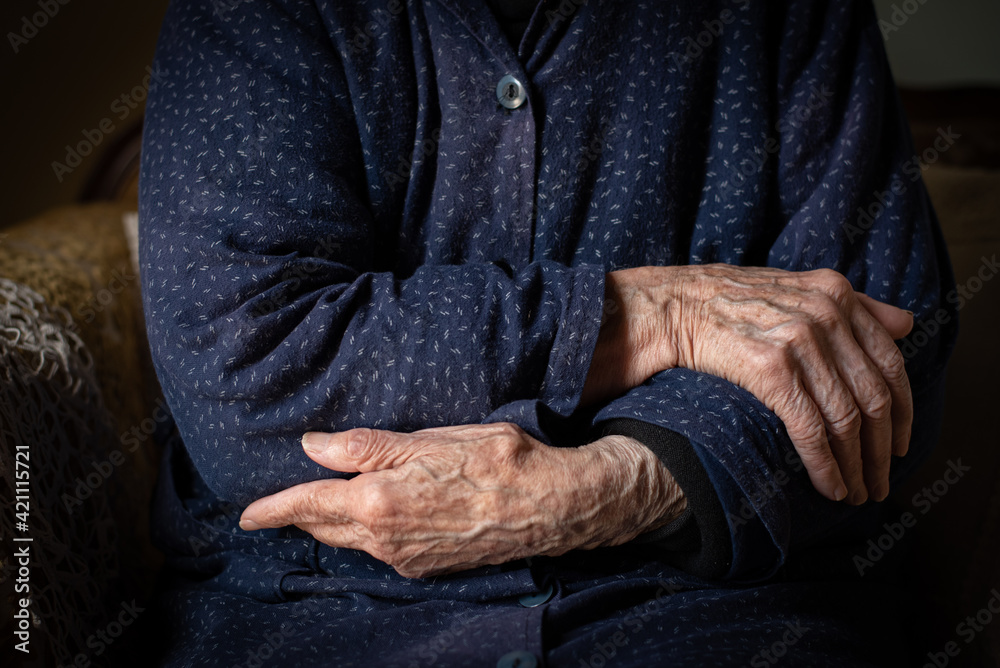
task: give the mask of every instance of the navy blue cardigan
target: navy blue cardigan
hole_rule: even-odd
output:
[[[515,53],[482,0],[218,2],[175,0],[168,13],[154,64],[159,75],[149,94],[140,189],[140,247],[146,318],[156,370],[184,443],[169,455],[170,495],[196,497],[233,517],[252,500],[301,482],[339,475],[311,463],[298,444],[302,432],[364,426],[402,431],[480,421],[512,421],[548,443],[572,446],[612,429],[674,445],[657,450],[686,487],[701,538],[660,546],[665,560],[673,548],[691,571],[729,581],[758,581],[775,574],[796,550],[868,531],[864,510],[828,502],[812,489],[780,421],[748,392],[714,376],[673,369],[592,410],[577,410],[602,316],[605,272],[626,267],[721,262],[796,270],[834,267],[871,296],[914,311],[920,323],[944,309],[950,324],[903,345],[917,409],[910,455],[893,463],[894,482],[920,463],[936,440],[944,364],[955,335],[951,269],[891,77],[870,2],[687,0],[677,2],[543,1]],[[304,563],[318,546],[295,528],[244,535],[232,521],[195,541],[163,502],[159,540],[189,568],[224,549]],[[497,103],[496,83],[508,73],[525,84],[526,102],[512,110]],[[367,555],[339,549],[337,568],[359,575],[381,567]]]

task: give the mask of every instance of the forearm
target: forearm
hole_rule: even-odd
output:
[[[293,12],[274,2],[258,8],[259,24],[279,26],[283,41],[302,51],[300,76],[290,76],[271,44],[245,38],[236,21],[219,22],[204,3],[173,2],[155,59],[163,78],[150,91],[146,114],[140,204],[140,255],[148,338],[160,382],[195,466],[211,489],[226,500],[242,503],[300,482],[331,475],[303,457],[297,442],[303,432],[367,426],[406,431],[447,424],[474,423],[516,402],[539,402],[557,414],[570,414],[579,400],[598,328],[605,271],[597,265],[572,266],[553,260],[505,263],[502,242],[487,253],[442,257],[402,237],[403,229],[464,230],[474,223],[468,214],[451,216],[427,208],[390,210],[373,206],[371,174],[380,173],[379,155],[396,155],[395,149],[364,151],[356,116],[363,102],[349,94],[353,86],[327,36],[317,7],[299,4]],[[192,112],[203,96],[226,96],[231,84],[201,76],[206,69],[226,70],[233,79],[254,84],[242,87],[239,108],[215,118]],[[282,133],[260,132],[258,109],[282,116]],[[191,160],[194,144],[225,158]],[[177,183],[198,184],[196,195]],[[198,43],[199,59],[191,60],[192,43]]]
[[[629,541],[642,534],[656,530],[672,522],[682,515],[687,508],[687,498],[671,473],[649,448],[629,436],[613,435],[606,436],[579,449],[589,457],[578,473],[589,482],[583,487],[612,501],[604,507],[603,516],[595,519],[592,538],[581,548],[586,549],[619,545]],[[573,502],[585,507],[586,500],[580,499]]]
[[[557,556],[575,549],[588,549],[621,544],[684,511],[684,496],[657,459],[643,446],[625,437],[611,436],[574,449],[546,446],[511,424],[448,426],[405,434],[361,428],[333,434],[310,434],[302,441],[306,454],[322,467],[359,474],[348,480],[322,480],[301,484],[254,502],[244,512],[239,526],[249,531],[295,524],[326,544],[365,550],[407,577],[421,577],[534,556]]]
[[[597,434],[603,436],[613,434],[627,436],[651,451],[668,471],[685,496],[686,508],[680,515],[673,516],[656,529],[651,529],[637,536],[632,543],[655,548],[660,558],[685,571],[706,578],[722,578],[730,571],[733,551],[730,531],[725,512],[714,484],[694,445],[686,436],[661,425],[633,418],[613,418],[597,424]]]

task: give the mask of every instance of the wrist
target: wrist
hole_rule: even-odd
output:
[[[620,306],[608,321],[615,326],[614,332],[625,358],[625,364],[640,383],[657,372],[676,366],[678,359],[676,339],[681,301],[680,267],[638,267],[609,273],[606,283],[607,298]]]
[[[679,359],[676,335],[679,330],[680,294],[679,267],[640,267],[610,272],[606,275],[604,304],[600,330],[581,402],[585,405],[618,395],[642,383],[657,372],[677,366]]]
[[[628,436],[610,435],[581,448],[589,460],[584,475],[589,477],[590,483],[607,501],[602,510],[605,521],[597,523],[601,528],[585,548],[620,545],[643,533],[657,529],[679,517],[687,507],[687,501],[682,490],[668,470],[649,448]]]

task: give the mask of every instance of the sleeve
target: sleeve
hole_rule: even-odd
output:
[[[689,573],[708,578],[721,578],[729,571],[732,561],[732,549],[728,533],[714,529],[725,526],[725,513],[708,472],[691,441],[682,434],[646,421],[627,418],[612,418],[600,423],[596,438],[611,434],[627,436],[643,444],[650,449],[670,472],[676,483],[684,492],[688,506],[680,516],[664,526],[636,537],[630,544],[650,546],[658,552],[667,555],[667,561]]]
[[[297,483],[338,475],[305,458],[298,439],[307,430],[339,430],[362,426],[403,431],[448,424],[510,419],[531,427],[540,413],[569,416],[579,401],[598,333],[605,276],[601,266],[570,267],[545,260],[514,271],[501,263],[423,265],[409,275],[397,275],[391,268],[392,245],[367,205],[365,157],[373,147],[364,144],[346,78],[326,28],[311,3],[269,2],[220,17],[207,1],[177,0],[170,5],[158,46],[144,132],[140,200],[140,251],[147,330],[157,374],[192,461],[203,479],[220,498],[243,505]],[[446,221],[425,221],[429,229]]]
[[[873,9],[868,1],[843,2],[790,2],[783,8],[777,79],[780,142],[776,172],[780,228],[769,251],[768,266],[799,272],[828,266],[844,274],[859,291],[916,313],[912,335],[900,342],[916,406],[910,454],[892,461],[891,480],[894,486],[926,459],[938,436],[945,364],[956,336],[957,314],[953,278],[939,226],[921,179],[921,170],[889,69]],[[691,554],[688,563],[696,573],[729,580],[754,581],[772,576],[800,549],[861,537],[881,504],[869,503],[859,509],[827,500],[814,491],[780,420],[753,396],[723,379],[683,369],[664,371],[598,410],[593,422],[596,428],[612,428],[622,420],[636,420],[677,432],[688,439],[723,511],[694,507],[693,512],[702,539],[729,544],[730,563],[710,560],[719,551]],[[825,101],[803,115],[801,104],[817,91]]]

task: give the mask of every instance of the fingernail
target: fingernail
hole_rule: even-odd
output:
[[[845,485],[842,482],[837,488],[834,493],[835,499],[837,501],[842,501],[847,495],[847,490]]]
[[[304,434],[301,440],[303,448],[307,451],[315,453],[321,452],[327,448],[328,440],[325,434],[318,432],[309,432]]]
[[[887,498],[889,490],[888,485],[884,484],[878,485],[872,496],[876,502],[882,502]]]
[[[914,312],[909,310],[904,309],[905,312],[912,316],[914,316]]]
[[[867,490],[861,489],[851,495],[849,502],[852,505],[859,506],[864,504],[868,499],[868,495]]]
[[[253,531],[261,529],[262,527],[252,520],[246,519],[241,519],[239,523],[240,528],[245,531]]]

